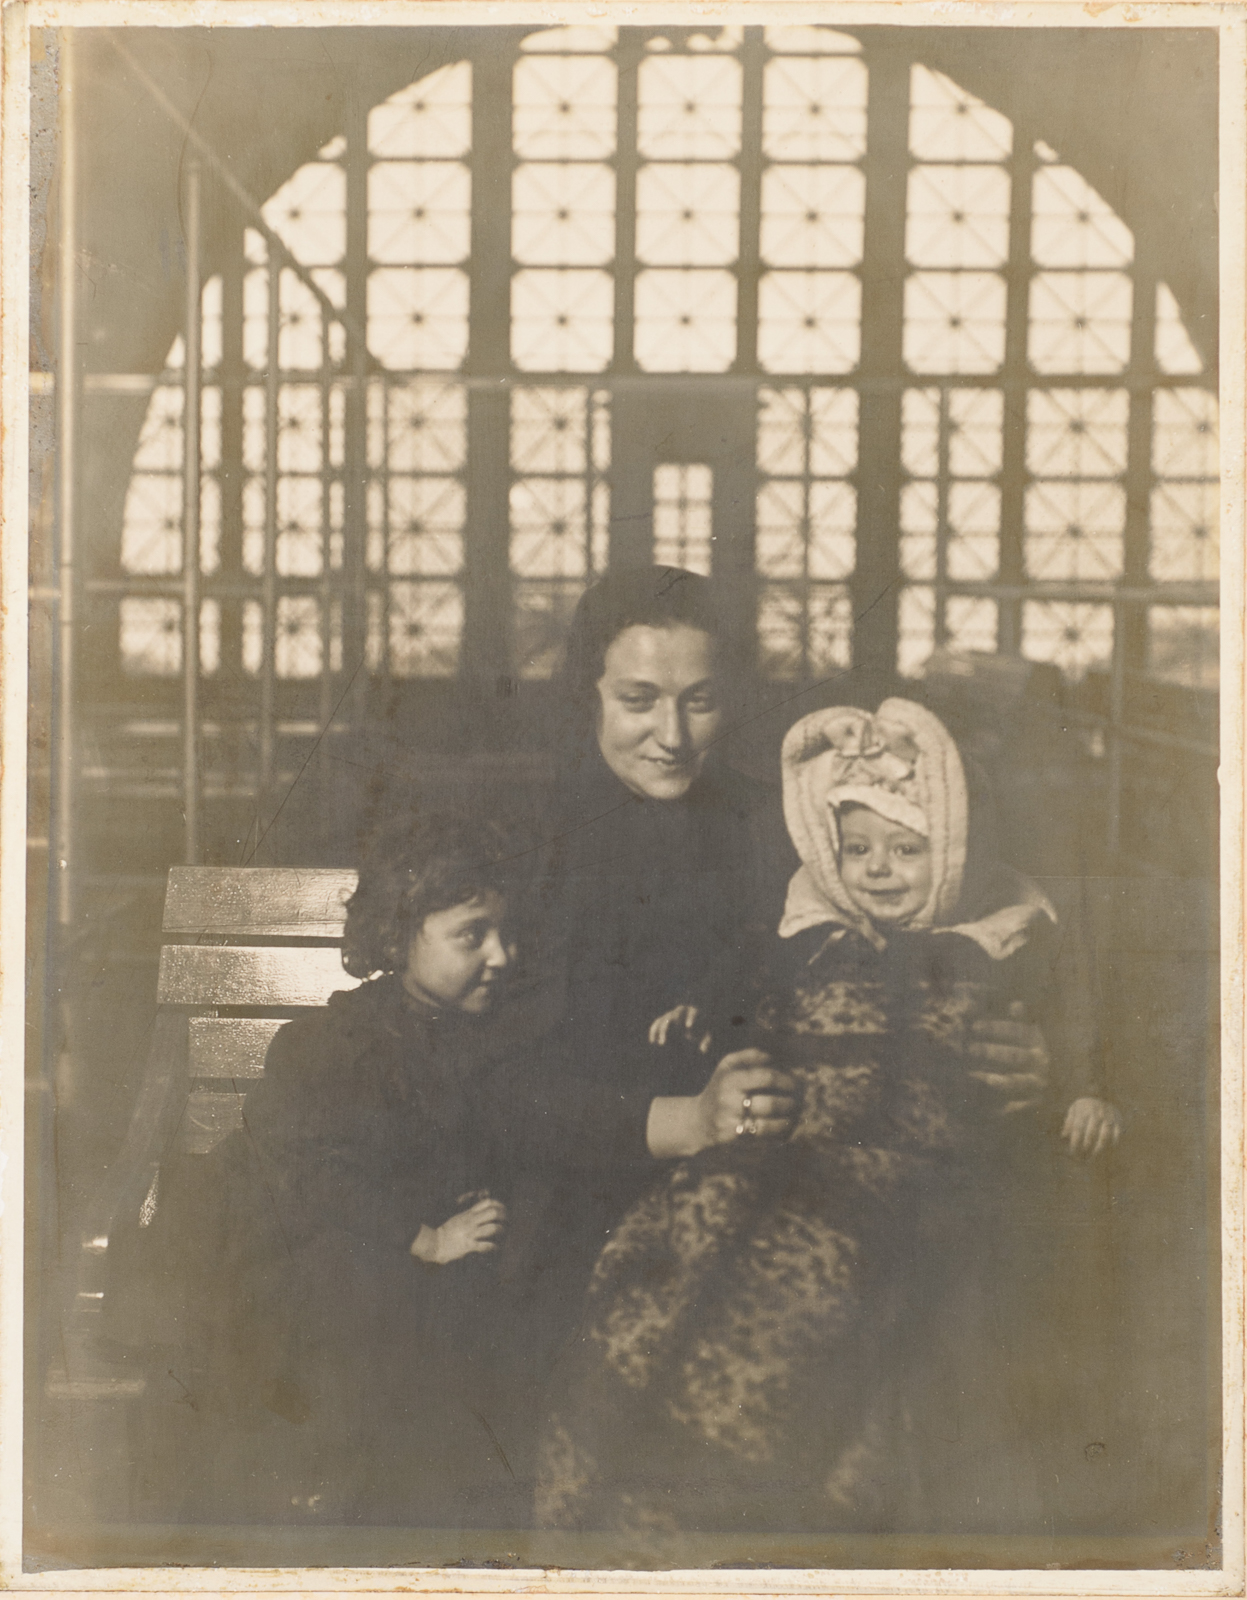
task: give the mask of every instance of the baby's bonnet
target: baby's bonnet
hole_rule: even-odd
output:
[[[781,758],[785,822],[802,864],[790,883],[779,935],[785,939],[812,927],[828,924],[833,934],[854,931],[881,950],[887,940],[847,892],[840,874],[838,807],[856,803],[927,838],[931,855],[931,888],[925,903],[908,922],[905,930],[960,934],[976,941],[993,960],[1003,960],[1024,946],[1037,919],[1058,920],[1054,909],[1037,885],[999,862],[986,783],[976,773],[972,790],[957,746],[939,719],[916,702],[890,697],[873,714],[853,707],[833,707],[806,715],[787,732]]]

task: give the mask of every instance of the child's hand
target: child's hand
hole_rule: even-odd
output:
[[[696,1043],[700,1053],[705,1054],[710,1051],[712,1036],[710,1030],[703,1030],[698,1037],[697,1030],[699,1011],[696,1006],[680,1005],[658,1017],[650,1026],[648,1037],[650,1042],[656,1045],[665,1045],[673,1030],[682,1031],[687,1041]]]
[[[436,1229],[423,1226],[411,1246],[411,1253],[429,1264],[444,1265],[470,1254],[494,1252],[505,1229],[507,1214],[504,1204],[484,1195],[466,1210],[453,1216]]]
[[[1117,1145],[1124,1123],[1122,1113],[1113,1105],[1095,1097],[1083,1097],[1074,1101],[1069,1108],[1060,1136],[1068,1142],[1070,1154],[1076,1157],[1092,1158]]]

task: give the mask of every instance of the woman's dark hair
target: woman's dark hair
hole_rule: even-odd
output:
[[[411,940],[427,915],[474,900],[489,889],[505,893],[513,886],[506,863],[515,857],[514,847],[505,829],[496,822],[453,814],[414,814],[387,825],[374,839],[361,866],[356,892],[349,898],[342,950],[343,967],[353,976],[361,978],[404,970]]]
[[[566,712],[581,733],[595,719],[597,707],[596,685],[603,675],[606,651],[621,632],[634,625],[660,628],[684,625],[705,631],[723,651],[723,633],[710,580],[698,574],[666,565],[614,569],[583,593],[576,608],[566,639],[561,681]]]

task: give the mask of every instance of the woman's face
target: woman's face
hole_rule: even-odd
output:
[[[701,771],[707,751],[719,729],[722,717],[713,638],[701,629],[681,624],[668,627],[630,626],[617,635],[605,652],[603,676],[598,680],[598,742],[606,763],[622,782],[636,794],[656,800],[677,800],[685,795]]]

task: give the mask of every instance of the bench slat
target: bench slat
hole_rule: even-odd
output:
[[[253,1079],[262,1076],[266,1052],[276,1031],[285,1024],[282,1018],[226,1018],[192,1017],[189,1026],[189,1074],[191,1078],[228,1079]]]
[[[356,988],[358,981],[344,972],[337,947],[236,947],[165,945],[161,952],[157,999],[160,1004],[200,1006],[306,1007],[324,1005],[335,990]]]
[[[340,938],[345,920],[345,901],[356,887],[357,873],[346,869],[175,867],[169,871],[163,925],[165,933],[200,935]]]

